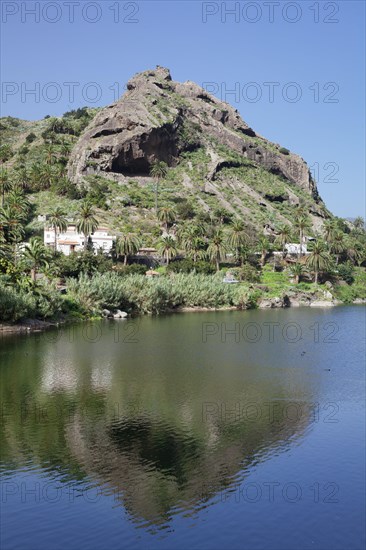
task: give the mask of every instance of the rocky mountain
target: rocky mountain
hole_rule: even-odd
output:
[[[228,104],[217,99],[193,82],[178,83],[172,80],[169,70],[159,66],[154,70],[139,73],[128,82],[126,93],[115,103],[100,110],[80,137],[73,149],[68,165],[68,176],[75,184],[92,186],[98,177],[113,180],[122,192],[128,194],[132,185],[148,192],[152,186],[151,167],[156,160],[165,162],[169,168],[165,184],[170,193],[162,191],[164,200],[189,200],[196,210],[210,211],[214,208],[223,208],[232,214],[244,217],[247,222],[260,230],[266,227],[270,232],[280,223],[286,222],[292,224],[296,216],[296,207],[300,204],[305,206],[315,228],[321,226],[323,219],[329,216],[306,163],[301,157],[260,136],[242,120],[238,112]]]

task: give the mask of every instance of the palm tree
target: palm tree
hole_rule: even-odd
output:
[[[222,207],[219,207],[215,209],[213,213],[213,219],[214,221],[218,221],[220,225],[222,225],[226,216],[230,215],[226,209]]]
[[[61,207],[56,207],[49,215],[48,220],[49,224],[54,231],[55,236],[54,237],[54,250],[56,254],[57,248],[57,242],[58,234],[66,231],[68,226],[67,219],[64,212]]]
[[[173,223],[176,219],[176,213],[174,209],[168,206],[167,206],[159,208],[157,214],[158,220],[164,223],[165,231],[168,232],[168,225],[169,223]]]
[[[265,263],[266,257],[271,248],[271,246],[267,238],[263,235],[262,235],[259,240],[258,245],[259,252],[261,253],[261,257],[260,261],[261,267],[264,267]]]
[[[11,190],[11,183],[8,170],[1,168],[0,173],[0,183],[1,191],[2,201],[1,205],[4,206],[5,193]]]
[[[243,265],[243,259],[244,255],[243,252],[245,252],[247,248],[248,242],[248,236],[246,232],[244,223],[239,219],[235,219],[231,226],[228,237],[228,243],[229,247],[233,249],[235,253],[236,260],[241,262],[241,265]]]
[[[72,145],[64,138],[61,140],[60,141],[60,152],[62,156],[67,158],[69,155],[72,149]]]
[[[343,253],[344,252],[346,248],[345,244],[344,235],[342,232],[338,231],[334,235],[329,247],[329,251],[336,256],[336,265],[338,265],[339,259],[339,255]]]
[[[29,173],[30,182],[31,182],[33,188],[38,188],[41,182],[42,176],[42,167],[40,163],[33,163],[30,168]]]
[[[2,240],[9,243],[9,247],[13,247],[13,258],[14,264],[16,264],[17,254],[17,246],[21,241],[24,235],[24,218],[22,213],[16,210],[9,205],[7,205],[6,208],[0,208],[0,225],[2,236]]]
[[[14,154],[10,146],[11,145],[5,144],[0,146],[0,161],[3,163],[7,162],[13,155]]]
[[[155,189],[155,209],[156,215],[158,212],[158,198],[159,184],[160,180],[166,177],[167,171],[167,165],[165,162],[156,160],[152,165],[150,171],[150,175],[156,180]]]
[[[26,246],[23,252],[23,255],[25,259],[30,266],[31,272],[31,277],[33,282],[36,282],[37,272],[41,267],[48,267],[49,252],[39,237],[34,237],[30,239],[28,246]]]
[[[195,263],[198,257],[203,254],[205,243],[202,237],[202,227],[195,225],[189,225],[180,230],[178,229],[178,237],[181,245],[188,257],[192,258]]]
[[[49,164],[45,164],[41,166],[41,170],[38,182],[41,186],[42,189],[48,189],[51,185],[53,181],[55,176],[55,172],[53,167]]]
[[[356,262],[359,266],[361,262],[362,263],[361,259],[362,259],[364,252],[363,254],[363,249],[362,244],[358,242],[351,238],[348,238],[346,242],[346,247],[347,257],[355,264]]]
[[[308,210],[305,204],[298,204],[296,211],[296,218],[302,217],[306,217],[308,213]]]
[[[161,255],[165,258],[167,266],[169,263],[170,259],[171,259],[177,255],[177,247],[176,240],[171,237],[172,236],[167,235],[167,236],[162,237],[158,244],[158,249]]]
[[[23,191],[28,189],[29,187],[29,179],[27,169],[25,165],[21,165],[16,168],[16,182],[17,184]]]
[[[51,165],[55,164],[55,163],[57,159],[54,147],[52,144],[48,144],[45,148],[45,160],[46,164],[51,166]]]
[[[357,233],[362,232],[360,233],[365,232],[365,220],[360,216],[359,216],[354,219],[353,223],[355,230]]]
[[[207,250],[207,254],[211,261],[215,263],[216,267],[216,271],[219,271],[220,267],[220,262],[225,258],[225,254],[227,250],[227,247],[224,234],[221,228],[219,227],[215,229],[210,237],[209,244]]]
[[[141,246],[141,241],[136,235],[132,234],[124,234],[126,235],[119,236],[116,241],[116,251],[117,255],[121,255],[124,256],[124,265],[126,265],[128,260],[129,256],[137,253]]]
[[[98,226],[98,222],[95,216],[95,212],[92,205],[88,200],[84,200],[82,203],[77,217],[76,228],[78,232],[84,234],[84,250],[87,251],[88,242],[90,235],[94,233]]]
[[[299,257],[303,256],[302,255],[302,249],[304,237],[304,234],[306,230],[310,229],[310,224],[309,219],[305,216],[299,216],[295,221],[295,227],[298,229],[299,233],[299,244],[300,242],[299,251]]]
[[[330,258],[325,245],[322,241],[318,241],[313,244],[313,248],[309,255],[307,256],[306,260],[306,264],[315,274],[314,281],[316,285],[318,282],[318,276],[319,272],[328,269],[330,265]]]
[[[291,232],[291,228],[289,225],[285,224],[279,228],[279,232],[277,237],[276,240],[281,247],[282,249],[282,255],[284,259],[286,254],[285,249],[286,245],[290,240]]]
[[[8,207],[18,214],[21,220],[25,221],[28,215],[30,206],[30,202],[22,191],[18,189],[14,189],[10,191],[7,197],[7,203]]]
[[[334,234],[336,233],[336,225],[334,221],[335,220],[326,220],[323,225],[323,233],[325,241],[329,244],[333,241]]]
[[[292,275],[295,279],[295,284],[299,284],[301,276],[304,274],[304,265],[298,262],[292,266],[291,269],[291,273]]]

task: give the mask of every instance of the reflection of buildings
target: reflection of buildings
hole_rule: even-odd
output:
[[[84,387],[93,391],[106,391],[110,389],[112,382],[112,367],[103,354],[98,353],[97,347],[97,343],[88,347],[83,347],[83,353],[78,353],[78,348],[68,345],[62,340],[49,344],[47,352],[43,353],[43,365],[41,381],[41,390],[47,394],[60,392],[76,394]],[[84,353],[86,348],[89,353]],[[95,337],[90,335],[91,338]]]

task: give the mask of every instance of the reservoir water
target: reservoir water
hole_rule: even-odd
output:
[[[1,451],[1,549],[74,550],[112,548],[187,549],[304,549],[361,550],[365,542],[365,308],[360,305],[325,309],[301,309],[233,312],[208,312],[79,324],[40,334],[9,337],[0,339]]]

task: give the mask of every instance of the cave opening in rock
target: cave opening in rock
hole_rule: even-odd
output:
[[[156,161],[163,161],[169,166],[176,166],[178,155],[176,128],[169,123],[159,128],[155,128],[147,134],[142,134],[139,138],[138,142],[131,143],[119,152],[117,156],[113,159],[110,170],[127,176],[135,176],[146,177],[150,175],[150,171],[152,164]]]
[[[134,158],[126,159],[124,155],[120,155],[112,161],[111,171],[117,173],[127,176],[133,176],[148,177],[150,174],[151,165],[145,157]]]

